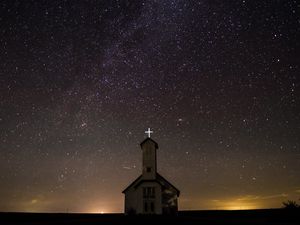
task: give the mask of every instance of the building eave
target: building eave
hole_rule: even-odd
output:
[[[162,181],[166,183],[170,186],[175,189],[178,198],[180,194],[180,191],[173,185],[161,175],[158,173],[156,173],[156,179],[142,179],[142,175],[141,175],[137,178],[125,189],[121,192],[124,193],[125,195],[125,193],[128,189],[132,187],[136,188],[141,184],[145,182],[156,182],[160,184],[161,186],[165,186],[164,185],[162,182]]]
[[[121,192],[124,193],[132,186],[140,179],[142,178],[142,175],[141,175],[138,177],[129,185]],[[138,181],[138,183],[139,183],[139,182]]]

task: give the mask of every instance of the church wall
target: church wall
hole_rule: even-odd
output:
[[[143,212],[143,205],[142,201],[143,197],[143,191],[141,187],[140,185],[136,190],[138,202],[137,200],[137,212],[138,214],[142,214]]]
[[[125,196],[125,214],[144,214],[144,206],[143,187],[155,187],[155,198],[150,200],[155,202],[155,214],[176,214],[178,210],[178,204],[177,191],[171,186],[167,185],[163,187],[157,182],[144,182],[136,188],[132,187],[126,191]]]
[[[128,214],[137,214],[138,208],[138,198],[137,193],[134,188],[130,188],[130,189],[126,191],[125,196],[125,213]]]

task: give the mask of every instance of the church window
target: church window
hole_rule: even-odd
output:
[[[144,212],[147,212],[148,210],[148,206],[147,202],[144,202]]]
[[[143,190],[143,198],[155,198],[155,187],[144,187]]]

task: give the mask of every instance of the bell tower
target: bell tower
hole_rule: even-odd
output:
[[[154,131],[152,131],[149,129],[144,133],[148,133],[148,138],[145,139],[140,145],[141,145],[142,153],[142,174],[144,179],[148,179],[151,180],[156,178],[157,167],[157,163],[156,150],[158,149],[158,145],[155,141],[150,138],[150,134]]]

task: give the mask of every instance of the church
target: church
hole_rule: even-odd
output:
[[[148,137],[140,144],[142,152],[142,174],[131,183],[122,193],[125,194],[125,214],[164,214],[169,215],[176,214],[178,210],[178,202],[177,200],[181,192],[161,175],[157,171],[157,161],[156,152],[158,148],[158,144],[154,140],[150,138],[150,134],[154,132],[149,129],[144,133],[148,133]]]

